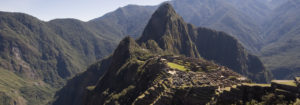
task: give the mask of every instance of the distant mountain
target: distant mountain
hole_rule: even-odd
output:
[[[300,23],[299,21],[300,17],[299,13],[300,5],[299,7],[300,3],[298,0],[290,0],[274,10],[277,11],[273,13],[271,18],[266,25],[268,28],[264,37],[266,45],[262,48],[261,52],[262,52],[261,56],[266,65],[273,73],[276,78],[281,79],[292,78],[295,76],[299,76],[300,74],[299,69],[300,71],[299,60],[300,54],[298,53],[300,50],[300,46],[299,48],[300,42]]]
[[[188,22],[198,26],[208,27],[214,29],[222,31],[229,33],[240,41],[249,51],[254,52],[258,52],[258,49],[261,44],[262,40],[261,36],[262,30],[260,25],[264,19],[267,11],[269,10],[267,6],[260,2],[256,0],[225,0],[227,1],[221,0],[174,0],[170,2],[173,4],[176,11]]]
[[[155,6],[140,6],[134,5],[130,5],[123,7],[116,10],[103,16],[89,21],[88,24],[94,28],[95,30],[100,29],[101,31],[104,32],[106,31],[101,29],[104,29],[113,30],[108,32],[112,32],[114,33],[102,33],[105,34],[109,34],[116,35],[112,37],[114,37],[120,40],[121,39],[124,37],[129,35],[135,38],[139,37],[140,36],[147,21],[151,16],[151,15],[156,8]]]
[[[202,75],[201,73],[212,76],[206,78],[212,81],[217,81],[207,86],[212,86],[212,90],[219,86],[223,87],[232,85],[243,82],[249,82],[249,80],[234,72],[234,70],[251,78],[255,81],[264,82],[268,81],[268,73],[258,58],[248,53],[236,39],[223,32],[219,32],[204,28],[197,28],[192,25],[185,23],[182,18],[177,14],[170,4],[163,4],[152,16],[145,28],[142,35],[137,41],[128,37],[122,40],[112,56],[91,66],[87,71],[69,81],[65,87],[56,94],[57,100],[52,104],[57,105],[65,104],[82,105],[107,104],[129,104],[133,103],[150,104],[159,100],[162,102],[169,102],[174,94],[176,97],[176,91],[185,91],[179,87],[186,86],[192,89],[201,84],[206,84],[205,79],[198,77],[193,77],[193,75]],[[195,102],[199,103],[207,103],[213,96],[211,93],[207,93],[212,95],[205,100]],[[157,94],[169,94],[166,99]],[[226,75],[223,79],[216,79],[221,74]],[[188,77],[193,78],[194,84],[190,84]],[[178,77],[170,75],[173,72],[178,73]],[[147,91],[151,93],[159,92],[155,95],[148,95]],[[212,61],[229,67],[229,68],[213,63]],[[229,77],[233,77],[237,79],[230,80]],[[237,78],[244,78],[243,80],[238,81]],[[172,90],[170,93],[166,90]],[[213,60],[207,61],[203,59]]]

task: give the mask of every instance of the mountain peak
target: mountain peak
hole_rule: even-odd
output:
[[[152,40],[163,50],[167,53],[176,54],[184,54],[188,56],[195,57],[201,57],[197,54],[197,52],[194,45],[192,44],[191,39],[188,32],[189,32],[187,25],[184,21],[182,17],[177,14],[173,8],[170,3],[164,3],[155,11],[148,23],[142,35],[138,41],[140,44],[143,43],[147,43],[147,41]],[[151,46],[153,45],[149,45],[147,46]]]
[[[125,54],[129,56],[130,54],[128,53],[132,52],[130,51],[136,47],[140,47],[139,46],[135,41],[134,39],[128,36],[126,37],[121,41],[119,45],[116,49],[114,53],[114,55],[120,54],[118,53],[122,52],[126,52],[129,54]],[[122,54],[123,54],[125,53],[120,53]]]
[[[163,36],[166,34],[167,30],[170,30],[170,28],[175,28],[173,27],[169,27],[173,25],[171,24],[177,23],[176,26],[179,24],[184,24],[184,22],[182,18],[178,15],[177,14],[171,5],[172,4],[167,3],[163,3],[154,13],[146,26],[145,30],[144,30],[143,34],[138,41],[139,42],[145,42],[148,40],[153,40],[157,41],[158,40]]]
[[[164,17],[177,16],[177,15],[174,9],[171,4],[167,3],[164,3],[160,5],[160,6],[153,15],[158,15],[162,17]]]

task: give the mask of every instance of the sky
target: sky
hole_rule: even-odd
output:
[[[0,0],[0,11],[15,12],[20,12],[28,14],[36,17],[42,20],[47,21],[58,18],[73,18],[78,19],[84,21],[86,21],[102,16],[107,13],[116,10],[117,8],[125,6],[129,4],[144,5],[156,5],[168,0]]]

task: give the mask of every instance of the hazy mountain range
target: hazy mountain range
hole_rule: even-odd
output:
[[[96,68],[107,68],[100,65],[109,65],[111,58],[107,58],[99,63],[94,64],[97,60],[101,60],[112,53],[121,39],[128,35],[134,38],[139,38],[152,15],[158,6],[145,6],[130,5],[118,9],[101,17],[85,22],[74,19],[57,19],[46,22],[26,14],[18,13],[0,12],[0,71],[2,75],[0,81],[0,104],[8,105],[12,104],[21,105],[30,103],[33,105],[38,105],[47,103],[58,89],[65,85],[67,80],[72,78],[66,87],[77,84],[81,88],[68,88],[73,93],[65,94],[76,96],[83,93],[75,93],[86,88],[83,86],[95,85],[95,84],[104,71]],[[246,0],[242,1],[238,0],[174,0],[169,2],[178,14],[188,23],[207,28],[200,28],[193,32],[184,32],[189,35],[188,41],[171,40],[168,42],[155,40],[157,45],[150,41],[144,44],[148,48],[158,52],[162,50],[167,53],[172,53],[185,55],[191,57],[200,57],[228,67],[233,70],[244,75],[255,81],[262,82],[270,80],[269,73],[260,71],[270,70],[275,78],[281,79],[292,78],[299,75],[299,40],[298,36],[299,32],[299,0]],[[226,36],[232,36],[235,48],[231,48],[241,55],[231,54],[231,50],[227,52],[225,50],[230,49],[230,46],[222,46],[220,43],[226,43]],[[213,40],[218,40],[219,44],[213,43],[206,42],[210,36],[225,34],[224,38]],[[248,60],[260,60],[247,52],[257,55],[262,59],[262,63],[249,64]],[[83,80],[87,82],[78,83],[76,78],[84,78],[87,77],[95,77]],[[190,31],[196,27],[187,24],[188,29],[184,31]],[[248,65],[255,65],[258,71],[253,71]],[[74,77],[77,73],[85,72],[80,75]],[[170,46],[176,46],[175,49],[170,49]],[[211,47],[218,48],[218,50],[210,49]],[[210,29],[212,29],[224,32],[217,32]],[[163,40],[168,40],[169,35]],[[144,37],[144,41],[150,39]],[[182,33],[180,29],[177,33]],[[86,68],[90,68],[85,73]],[[208,33],[204,34],[197,35],[200,33]],[[243,58],[238,60],[234,58]],[[232,61],[228,62],[231,57]]]

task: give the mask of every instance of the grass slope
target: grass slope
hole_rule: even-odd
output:
[[[183,71],[188,71],[186,70],[188,69],[183,66],[175,63],[169,62],[167,63],[170,68],[177,69]]]
[[[51,98],[54,94],[54,89],[52,88],[48,85],[41,81],[30,80],[28,79],[24,79],[12,72],[4,69],[2,68],[0,68],[0,94],[0,99],[3,99],[0,102],[1,105],[7,105],[15,103],[18,105],[30,104],[31,105],[41,105],[46,103],[51,100]]]

